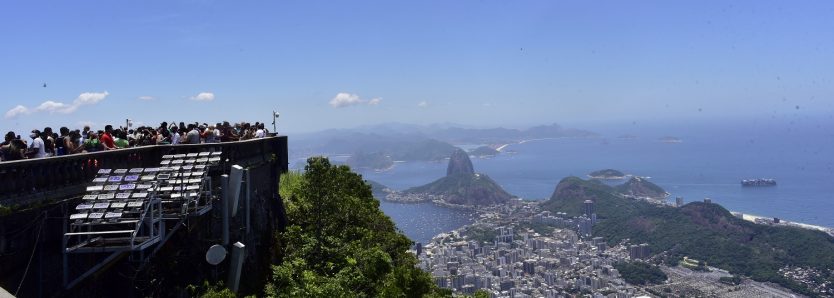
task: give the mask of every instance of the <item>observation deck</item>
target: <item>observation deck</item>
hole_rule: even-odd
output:
[[[278,177],[288,169],[287,136],[269,136],[264,138],[231,142],[203,144],[159,145],[0,163],[0,206],[12,207],[11,211],[0,218],[0,287],[11,289],[22,288],[23,296],[36,296],[92,286],[90,282],[80,285],[121,262],[135,268],[146,268],[156,254],[164,254],[167,246],[195,245],[200,248],[186,248],[204,252],[208,244],[220,242],[220,214],[240,214],[227,225],[224,240],[246,241],[247,264],[256,264],[273,244],[272,231],[283,226],[285,221],[282,203],[278,194]],[[225,188],[221,182],[221,175],[230,173],[234,164],[246,169],[249,180],[245,182],[246,202],[233,207],[222,199]],[[193,243],[185,244],[182,239],[170,244],[172,237],[186,238]],[[188,235],[175,236],[180,230],[186,230]],[[34,257],[27,261],[30,251]]]

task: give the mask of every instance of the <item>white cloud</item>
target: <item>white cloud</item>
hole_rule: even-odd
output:
[[[429,105],[427,101],[422,101],[418,103],[418,107],[423,108],[429,107],[427,106]]]
[[[194,96],[193,95],[190,99],[192,100],[199,101],[212,101],[216,98],[215,97],[214,93],[208,92],[202,92]]]
[[[63,113],[70,113],[76,110],[77,106],[54,101],[50,100],[47,100],[37,107],[36,106],[35,111],[44,111],[52,113],[56,112]]]
[[[155,98],[151,96],[139,96],[138,99],[146,101],[154,100]]]
[[[102,92],[89,92],[81,93],[71,104],[50,100],[45,101],[32,110],[30,110],[24,106],[20,105],[17,106],[8,111],[5,115],[6,118],[12,118],[17,116],[34,112],[64,113],[65,114],[71,113],[75,111],[80,107],[84,105],[90,105],[95,104],[105,99],[109,94],[109,92],[106,91]]]
[[[105,99],[109,94],[109,92],[106,91],[102,92],[88,92],[82,93],[70,104],[68,104],[51,100],[47,100],[37,107],[36,106],[35,111],[44,111],[52,113],[58,112],[66,114],[74,112],[80,107],[84,105],[90,105],[95,104]]]
[[[328,103],[335,108],[339,108],[351,106],[364,104],[371,105],[377,105],[381,103],[382,98],[378,97],[367,100],[361,99],[357,94],[353,94],[344,92],[340,92]]]
[[[337,108],[345,107],[355,105],[362,103],[362,101],[357,94],[342,93],[338,93],[329,103],[332,107]]]
[[[30,112],[29,109],[24,106],[20,105],[18,105],[13,108],[9,110],[5,113],[5,118],[9,119],[10,118],[14,118],[20,115],[28,114]]]
[[[87,92],[80,94],[77,98],[72,104],[78,106],[83,105],[94,104],[99,102],[105,99],[109,94],[109,92],[105,91],[101,93],[91,92]]]

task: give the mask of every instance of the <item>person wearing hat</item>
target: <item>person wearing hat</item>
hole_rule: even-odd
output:
[[[39,130],[36,129],[31,131],[30,138],[34,139],[30,145],[27,154],[27,158],[42,158],[46,156],[46,147]]]

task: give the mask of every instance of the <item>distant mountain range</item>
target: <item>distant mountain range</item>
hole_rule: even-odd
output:
[[[449,124],[439,124],[426,126],[397,123],[388,123],[378,125],[366,126],[350,129],[332,129],[314,133],[293,135],[290,144],[290,159],[296,159],[314,155],[348,155],[357,157],[347,161],[349,165],[362,168],[382,169],[390,166],[392,161],[436,161],[445,159],[455,150],[454,144],[502,144],[518,142],[524,140],[543,138],[576,137],[591,137],[597,135],[592,132],[561,127],[557,124],[538,126],[527,129],[489,128],[472,128]]]

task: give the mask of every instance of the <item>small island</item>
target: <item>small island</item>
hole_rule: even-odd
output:
[[[589,173],[588,176],[593,179],[618,180],[625,179],[627,175],[620,171],[612,169],[603,169],[605,170],[600,170]]]

